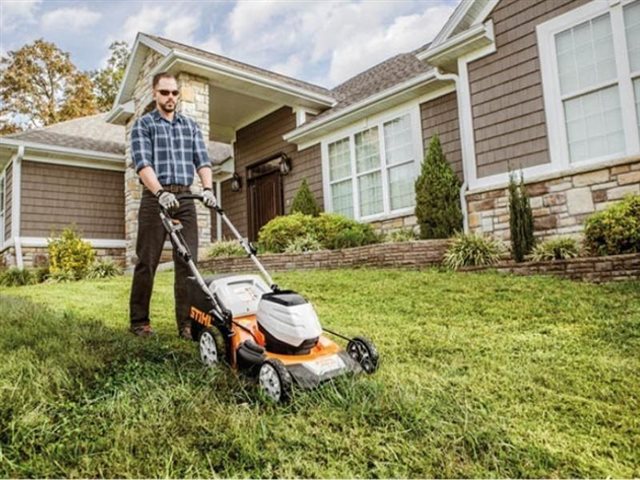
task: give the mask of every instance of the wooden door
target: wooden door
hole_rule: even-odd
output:
[[[278,168],[266,168],[263,164],[258,168],[250,169],[248,182],[249,226],[249,240],[256,241],[261,227],[277,216],[282,215],[284,211],[283,206],[283,198],[282,179]]]

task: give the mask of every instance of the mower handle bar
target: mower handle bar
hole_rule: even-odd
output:
[[[214,210],[215,210],[235,236],[245,251],[268,282],[268,285],[275,291],[279,289],[269,274],[261,263],[260,263],[255,254],[256,252],[254,247],[244,239],[236,228],[231,222],[220,206],[216,205],[215,207],[207,207]],[[204,201],[204,197],[200,194],[187,193],[189,194],[176,194],[177,201],[190,199]],[[170,216],[167,210],[161,206],[161,210],[166,214]]]

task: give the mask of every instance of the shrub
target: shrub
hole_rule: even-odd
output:
[[[247,254],[244,249],[237,240],[225,240],[221,241],[214,242],[208,250],[207,255],[210,258],[243,256]]]
[[[313,251],[317,251],[322,249],[322,245],[314,235],[309,234],[302,237],[299,237],[292,240],[285,249],[285,253],[300,253]]]
[[[334,249],[351,248],[376,243],[380,243],[381,237],[375,233],[375,232],[369,224],[354,223],[347,228],[339,232],[333,239],[328,248]]]
[[[104,259],[96,262],[91,266],[87,274],[87,278],[92,279],[97,279],[114,277],[122,274],[122,269],[112,260],[108,259]]]
[[[403,242],[412,241],[417,239],[416,232],[411,228],[402,229],[394,231],[387,234],[386,239],[387,242]]]
[[[300,213],[313,216],[318,216],[320,212],[320,209],[313,194],[308,185],[306,178],[304,178],[298,190],[293,199],[290,213]]]
[[[59,270],[54,273],[50,273],[48,281],[53,282],[69,282],[74,281],[78,279],[73,271],[69,270]]]
[[[259,242],[261,246],[265,251],[276,252],[283,252],[290,242],[297,238],[315,234],[314,217],[300,213],[295,213],[290,215],[276,217],[270,221],[260,229],[259,236]]]
[[[590,253],[598,255],[611,255],[640,252],[640,195],[631,195],[602,211],[589,216],[585,223],[585,238],[584,243],[586,248]]]
[[[530,253],[536,243],[533,234],[533,217],[528,196],[524,184],[523,177],[521,177],[520,184],[516,183],[515,175],[511,175],[508,189],[509,191],[509,202],[510,224],[512,254],[516,262],[522,262],[526,256]]]
[[[497,240],[473,234],[458,234],[454,239],[444,255],[444,265],[455,270],[465,266],[476,266],[491,265],[496,264],[504,250],[503,243]]]
[[[358,223],[354,220],[348,218],[343,215],[325,212],[320,214],[314,221],[315,225],[315,230],[316,236],[323,247],[329,249],[334,248],[336,236],[345,230]]]
[[[422,165],[421,172],[415,183],[416,201],[415,212],[420,229],[420,237],[424,239],[437,238],[447,238],[462,229],[462,215],[460,205],[460,181],[447,162],[442,150],[438,136],[434,135],[431,140]]]
[[[578,242],[572,238],[557,238],[555,239],[550,239],[536,245],[533,250],[531,256],[531,260],[535,261],[558,260],[573,258],[578,257],[580,248]]]
[[[42,283],[48,280],[50,276],[49,266],[48,265],[46,266],[42,266],[35,269],[33,273],[34,273],[36,279],[36,283]]]
[[[64,229],[59,237],[49,240],[48,247],[51,277],[55,279],[80,279],[85,276],[94,260],[95,253],[91,246],[88,242],[82,240],[73,227],[69,227]]]
[[[0,285],[7,286],[18,286],[31,285],[37,283],[37,278],[35,274],[29,270],[13,267],[3,271],[0,275]]]

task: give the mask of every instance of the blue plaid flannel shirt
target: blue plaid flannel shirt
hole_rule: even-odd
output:
[[[169,184],[190,186],[193,182],[195,172],[203,167],[211,167],[207,151],[200,128],[195,121],[176,112],[172,123],[162,117],[158,110],[154,110],[135,121],[131,134],[131,150],[136,173],[148,166],[152,167],[161,185]]]

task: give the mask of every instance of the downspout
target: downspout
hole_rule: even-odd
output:
[[[463,227],[464,233],[469,233],[468,212],[468,208],[466,198],[466,193],[468,189],[468,177],[466,163],[463,158],[462,164],[463,170],[463,182],[460,189],[459,195],[463,219]],[[458,97],[459,87],[459,76],[452,73],[442,73],[439,68],[435,66],[435,75],[437,79],[444,81],[453,81],[455,85],[456,94]],[[459,118],[460,112],[459,111],[458,116]],[[459,110],[459,103],[458,108]]]
[[[16,259],[16,266],[21,269],[24,268],[20,235],[20,217],[21,177],[21,165],[24,154],[24,145],[20,145],[16,156],[14,160],[12,175],[12,233],[14,236],[14,244]]]

